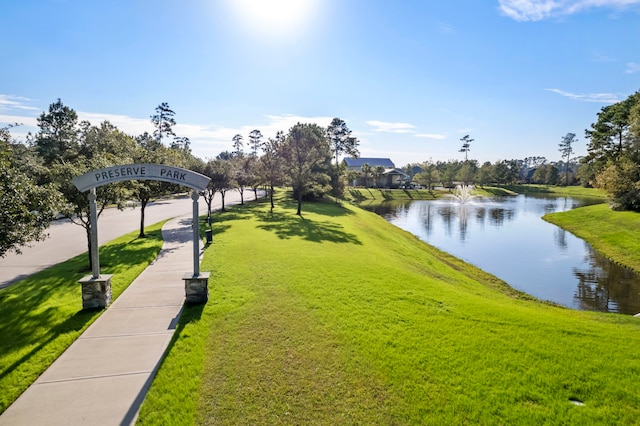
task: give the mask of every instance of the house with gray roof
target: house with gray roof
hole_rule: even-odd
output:
[[[360,158],[345,158],[343,161],[348,171],[355,172],[356,177],[351,182],[351,186],[360,186],[386,188],[397,188],[409,178],[402,170],[398,169],[392,161],[388,158],[380,158],[362,157]],[[384,167],[384,172],[379,176],[375,176],[370,172],[366,177],[362,171],[362,166],[367,163],[372,169],[378,166]]]

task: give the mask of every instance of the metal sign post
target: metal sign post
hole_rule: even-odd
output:
[[[96,195],[96,188],[91,188],[88,195],[90,214],[90,239],[91,251],[90,256],[92,267],[92,278],[96,279],[100,277],[100,266],[98,248],[97,214]]]
[[[193,262],[193,277],[198,277],[200,273],[199,268],[199,250],[200,246],[199,227],[199,209],[198,202],[199,196],[198,192],[194,190],[192,193],[191,197],[193,201]]]

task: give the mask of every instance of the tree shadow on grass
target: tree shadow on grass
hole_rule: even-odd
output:
[[[381,195],[385,201],[394,200],[394,197],[392,191],[388,190],[381,189],[380,191]]]
[[[81,287],[78,282],[84,274],[82,272],[89,262],[85,253],[39,272],[1,292],[0,323],[0,357],[14,353],[26,352],[8,366],[0,360],[0,380],[24,363],[30,363],[33,358],[40,359],[39,352],[50,351],[47,346],[60,338],[65,339],[68,334],[80,331],[103,310],[74,310],[81,307]],[[120,273],[141,264],[149,263],[157,256],[154,248],[142,247],[149,240],[136,238],[122,243],[109,245],[100,249],[102,265],[113,265],[104,268],[103,273]]]
[[[357,204],[357,202],[359,202],[363,201],[367,199],[368,198],[363,195],[362,195],[361,191],[356,189],[350,189],[349,192],[351,196]]]
[[[264,213],[257,213],[256,216],[261,223],[258,228],[275,233],[280,239],[289,239],[295,237],[299,237],[312,242],[323,242],[348,243],[362,245],[356,235],[345,232],[341,225],[327,221],[317,221],[311,220],[284,212],[266,212]]]
[[[244,220],[253,217],[251,211],[256,208],[255,205],[246,204],[243,210],[239,210],[233,206],[230,207],[223,212],[217,212],[216,214],[212,214],[210,225],[207,216],[202,216],[199,218],[200,222],[199,227],[201,238],[205,238],[207,230],[211,230],[213,239],[215,240],[216,235],[222,234],[231,228],[230,222],[240,220]],[[207,244],[205,248],[208,248],[211,244]]]
[[[28,362],[36,354],[50,343],[62,336],[72,332],[79,332],[103,310],[101,309],[91,309],[89,310],[82,310],[69,317],[64,321],[51,328],[47,335],[46,339],[38,341],[38,344],[10,365],[4,367],[0,373],[0,381],[23,363]],[[37,318],[32,318],[32,320],[40,320],[45,321],[45,317],[53,315],[54,313],[52,307],[41,313]]]
[[[113,244],[100,249],[100,259],[101,273],[115,274],[128,270],[134,265],[142,263],[150,263],[156,258],[158,254],[151,250],[144,250],[141,246],[146,244],[145,238],[136,238],[132,240],[118,244]],[[147,237],[150,238],[150,233]],[[161,231],[154,231],[158,233]]]
[[[86,253],[42,271],[3,291],[3,305],[0,309],[1,320],[0,325],[0,336],[11,336],[11,340],[0,339],[0,354],[35,344],[40,346],[43,330],[52,338],[75,329],[73,318],[87,318],[82,310],[65,319],[63,311],[69,312],[70,303],[81,309],[81,287],[78,282],[83,276],[88,262]],[[155,251],[140,249],[139,245],[144,243],[144,239],[137,239],[113,245],[100,249],[101,273],[116,274],[126,271],[139,264],[152,262],[156,256]],[[9,347],[2,347],[5,342]],[[67,295],[73,295],[72,299]]]

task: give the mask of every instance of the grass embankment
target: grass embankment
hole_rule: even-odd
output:
[[[102,312],[98,310],[82,310],[81,285],[77,282],[89,273],[87,269],[88,259],[86,253],[35,274],[1,291],[0,292],[0,379],[0,412],[4,411]],[[116,299],[137,276],[155,259],[163,244],[161,229],[164,222],[146,228],[147,238],[137,239],[137,231],[114,240],[100,248],[101,273],[115,274],[112,280],[112,299]]]
[[[597,251],[608,258],[635,271],[640,273],[640,240],[638,240],[638,229],[640,229],[640,213],[627,211],[614,211],[606,203],[584,207],[565,212],[548,214],[542,218],[567,230],[588,242]]]
[[[139,419],[140,424],[545,424],[636,424],[640,414],[640,321],[634,317],[568,310],[540,303],[511,289],[498,279],[423,243],[375,215],[349,205],[305,203],[303,218],[297,217],[293,205],[279,206],[271,213],[266,205],[247,205],[216,216],[213,244],[206,249],[201,269],[213,271],[207,305],[186,307],[168,353],[148,394]]]
[[[369,188],[350,188],[345,195],[345,200],[357,203],[365,201],[375,201],[379,202],[386,201],[400,201],[423,200],[435,199],[440,195],[440,191],[435,191],[412,189],[391,189]]]
[[[604,201],[606,198],[606,194],[604,191],[594,188],[587,188],[580,186],[552,186],[533,184],[520,184],[518,185],[511,185],[503,186],[504,189],[520,194],[544,194],[564,196],[589,197],[592,198],[600,198]]]
[[[542,194],[564,196],[599,198],[605,201],[606,195],[603,191],[592,188],[586,188],[579,186],[552,186],[529,184],[522,184],[520,185],[494,186],[482,186],[476,185],[473,191],[474,195],[483,197],[504,196],[514,196],[520,194]],[[389,202],[401,202],[417,200],[430,200],[440,198],[447,197],[456,192],[455,189],[447,190],[443,189],[433,190],[415,190],[364,188],[351,188],[346,196],[346,200],[358,204],[366,205],[369,204],[377,204]]]

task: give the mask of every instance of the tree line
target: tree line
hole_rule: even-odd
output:
[[[609,195],[612,201],[612,206],[616,209],[640,211],[640,92],[636,92],[624,100],[602,108],[597,115],[597,120],[585,132],[585,136],[589,141],[587,145],[587,155],[582,159],[581,178],[586,184],[604,189]]]
[[[175,113],[167,103],[161,103],[150,118],[155,130],[152,134],[128,135],[108,121],[95,125],[78,119],[77,113],[59,99],[37,118],[38,130],[21,143],[12,138],[11,129],[17,124],[0,128],[0,194],[3,204],[0,214],[3,226],[0,232],[0,258],[10,251],[19,252],[28,242],[44,239],[49,223],[57,217],[64,217],[85,228],[89,254],[91,250],[91,228],[88,197],[76,189],[71,179],[93,170],[120,164],[143,163],[163,164],[189,169],[212,178],[207,189],[201,193],[207,204],[210,216],[214,194],[220,193],[223,205],[227,191],[238,190],[244,204],[244,190],[252,189],[257,200],[259,187],[267,186],[272,209],[274,187],[289,184],[298,203],[297,215],[302,215],[302,200],[309,198],[321,197],[328,193],[338,194],[342,190],[340,175],[343,171],[337,160],[344,155],[358,156],[358,142],[342,119],[335,118],[326,129],[316,124],[297,123],[286,134],[280,130],[274,138],[264,138],[259,130],[250,131],[246,153],[243,135],[233,136],[233,151],[220,153],[216,158],[205,160],[192,155],[189,138],[175,134]],[[133,201],[140,206],[140,237],[145,237],[145,208],[151,200],[183,191],[178,185],[164,182],[139,180],[118,182],[96,188],[98,217],[108,205],[122,209]]]
[[[428,161],[408,164],[402,168],[403,172],[409,176],[409,182],[414,185],[419,185],[431,190],[436,187],[453,188],[458,184],[477,185],[483,187],[487,185],[507,185],[521,183],[552,185],[572,185],[578,183],[577,172],[581,166],[577,158],[554,162],[549,161],[544,157],[534,156],[522,159],[500,160],[493,163],[487,162],[480,164],[475,160]]]
[[[19,252],[28,242],[45,238],[48,225],[55,217],[66,217],[85,229],[89,246],[91,229],[87,196],[79,192],[72,183],[73,178],[92,170],[119,164],[138,163],[153,163],[185,168],[201,173],[211,178],[208,188],[202,194],[208,206],[209,216],[214,195],[220,193],[223,204],[227,191],[237,190],[243,198],[245,190],[251,189],[257,199],[259,187],[266,187],[272,209],[274,186],[290,185],[297,204],[297,214],[301,216],[303,200],[323,197],[326,193],[341,198],[347,181],[353,181],[353,173],[363,173],[366,187],[369,175],[379,177],[384,170],[365,166],[360,172],[348,171],[340,161],[343,156],[357,157],[359,142],[342,119],[335,117],[326,128],[313,123],[297,123],[286,132],[280,131],[273,137],[265,138],[257,128],[249,133],[246,147],[244,137],[238,134],[233,137],[233,150],[222,152],[213,159],[204,160],[192,155],[189,138],[175,134],[175,113],[167,103],[161,103],[150,117],[154,130],[152,134],[128,135],[108,121],[95,125],[78,119],[77,113],[58,99],[37,120],[39,130],[20,143],[11,137],[11,130],[16,124],[0,128],[0,196],[3,201],[0,216],[3,226],[0,230],[0,258],[10,251]],[[461,139],[465,161],[411,163],[403,167],[410,180],[431,189],[437,185],[452,187],[457,182],[483,184],[535,183],[594,186],[607,190],[615,208],[640,211],[640,93],[636,92],[625,100],[602,108],[595,122],[585,132],[588,154],[582,158],[571,158],[576,137],[574,133],[567,133],[559,144],[562,161],[550,162],[544,156],[480,163],[468,158],[472,139],[468,134]],[[151,200],[183,190],[174,184],[154,181],[117,182],[97,188],[98,214],[111,204],[121,208],[134,200],[140,207],[140,237],[144,237],[144,211]]]

